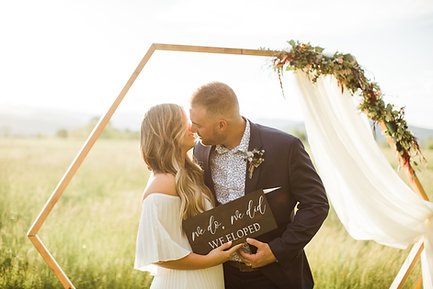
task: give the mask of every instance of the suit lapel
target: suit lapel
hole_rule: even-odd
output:
[[[210,164],[210,157],[211,153],[215,148],[215,146],[206,146],[204,149],[203,154],[204,166],[204,170],[205,176],[204,174],[205,182],[211,191],[214,195],[216,198],[215,194],[214,183],[212,179]]]
[[[262,167],[261,165],[254,169],[254,171],[251,179],[250,180],[248,170],[249,164],[247,161],[246,175],[245,188],[245,194],[250,193],[255,191],[260,188],[257,187],[261,172]],[[251,151],[254,149],[261,149],[262,147],[261,137],[260,134],[259,127],[255,124],[250,121],[250,139],[249,143],[248,150]]]
[[[193,152],[194,158],[197,163],[202,169],[204,172],[204,181],[205,183],[214,194],[214,185],[211,174],[210,163],[210,157],[211,153],[214,149],[214,146],[207,146],[203,145],[199,142],[198,141],[195,145]]]

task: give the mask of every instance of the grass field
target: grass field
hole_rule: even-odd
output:
[[[148,288],[151,280],[147,274],[133,270],[136,232],[140,207],[141,192],[145,185],[147,173],[139,154],[137,141],[127,140],[99,140],[41,229],[39,235],[77,288]],[[0,139],[0,288],[58,288],[62,287],[26,236],[26,232],[80,148],[84,141],[55,139]],[[345,231],[332,211],[318,234],[306,248],[316,282],[316,288],[322,289],[339,288],[388,288],[406,256],[408,250],[401,250],[385,247],[369,241],[354,241]],[[433,167],[431,162],[420,166],[420,178],[431,198],[433,186]],[[418,265],[406,288],[410,288],[420,274]],[[433,150],[424,150],[424,156],[433,162]],[[393,160],[390,150],[383,149],[387,156]]]

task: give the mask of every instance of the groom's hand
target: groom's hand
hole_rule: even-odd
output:
[[[252,245],[256,247],[257,247],[257,252],[254,254],[245,253],[241,249],[240,252],[242,259],[246,265],[250,266],[253,268],[258,268],[276,262],[276,258],[267,243],[264,243],[252,238],[247,238],[246,240],[248,244]]]

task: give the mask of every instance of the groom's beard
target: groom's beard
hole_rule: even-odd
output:
[[[211,143],[206,142],[208,141],[201,139],[203,138],[199,138],[200,143],[205,146],[210,146],[214,144]]]
[[[221,142],[222,137],[216,133],[215,135],[214,133],[212,138],[204,138],[199,135],[199,137],[200,143],[206,146],[209,146],[222,144],[222,140]]]

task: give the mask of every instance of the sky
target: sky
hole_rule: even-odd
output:
[[[113,102],[152,43],[167,43],[256,49],[260,48],[283,49],[288,47],[287,40],[294,39],[320,46],[329,50],[353,54],[371,79],[379,83],[386,101],[405,108],[408,123],[433,129],[433,0],[371,0],[359,1],[337,0],[295,1],[291,0],[243,1],[226,0],[214,1],[192,0],[181,1],[169,0],[148,1],[128,0],[41,0],[36,0],[0,1],[0,106],[17,109],[33,107],[101,116]],[[152,105],[164,102],[176,102],[187,108],[189,96],[198,86],[211,81],[222,81],[232,86],[239,98],[242,114],[253,119],[264,118],[277,118],[293,120],[302,120],[296,87],[289,72],[284,75],[285,99],[281,93],[277,77],[271,66],[270,59],[265,57],[239,56],[158,51],[152,57],[130,90],[112,120],[128,114],[132,129],[138,126],[143,113]]]

